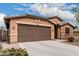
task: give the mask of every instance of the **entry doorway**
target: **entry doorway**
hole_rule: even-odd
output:
[[[59,25],[58,24],[54,26],[56,27],[54,28],[55,30],[54,35],[55,33],[55,39],[58,39],[58,29]]]

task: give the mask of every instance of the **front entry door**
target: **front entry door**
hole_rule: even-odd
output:
[[[55,39],[58,39],[58,25],[55,25]]]

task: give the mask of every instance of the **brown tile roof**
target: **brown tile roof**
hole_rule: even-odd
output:
[[[27,14],[28,15],[22,15],[14,16],[10,16],[4,17],[5,22],[7,20],[19,18],[30,18],[43,20],[47,21],[55,25],[54,23],[48,20],[48,18],[46,18],[38,16],[31,15]]]
[[[25,14],[27,15],[23,15],[13,16],[8,16],[3,18],[6,19],[10,19],[21,18],[26,18],[27,17],[28,18],[39,19],[47,20],[48,19],[43,17],[31,15],[29,14]]]
[[[74,28],[76,27],[74,26],[73,25],[69,23],[64,23],[64,22],[60,24],[59,23],[60,27],[62,26],[69,25]]]
[[[60,17],[56,16],[53,17],[51,17],[47,19],[52,19],[57,18],[61,21],[63,21]]]
[[[50,18],[46,18],[37,16],[31,15],[27,14],[29,15],[22,15],[14,16],[10,16],[4,17],[5,22],[7,20],[19,18],[30,18],[43,20],[47,21],[55,25],[54,23],[48,20],[48,19],[57,18],[62,21],[64,21],[57,16],[55,16]],[[60,24],[60,26],[64,26],[64,25],[68,24],[74,28],[74,26],[69,23],[64,23],[64,22]]]
[[[73,30],[77,32],[78,31],[79,33],[79,28],[77,28]]]

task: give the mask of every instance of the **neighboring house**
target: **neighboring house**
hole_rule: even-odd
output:
[[[2,29],[0,29],[0,41],[6,41],[7,35],[7,31]]]
[[[76,28],[73,32],[74,38],[79,40],[79,28]]]
[[[58,38],[62,39],[66,39],[68,35],[69,36],[73,36],[73,32],[74,26],[72,26],[72,25],[68,23],[66,24],[61,24],[64,22],[58,17],[57,16],[46,19],[47,18],[40,17],[29,15],[24,15],[22,16],[17,16],[7,17],[3,18],[5,19],[6,26],[9,34],[8,35],[9,40],[7,40],[11,43],[16,42],[22,42],[33,41],[48,40],[58,39]]]

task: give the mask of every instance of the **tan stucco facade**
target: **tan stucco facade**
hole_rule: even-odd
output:
[[[65,25],[60,27],[60,32],[61,34],[60,35],[61,39],[67,39],[69,37],[73,37],[73,32],[74,28],[68,24]],[[70,29],[70,33],[68,34],[66,34],[65,29],[68,28]]]
[[[40,26],[49,27],[51,28],[51,40],[54,39],[67,39],[69,37],[73,37],[73,33],[74,27],[73,26],[69,24],[62,25],[60,24],[64,22],[60,19],[61,18],[56,17],[48,19],[44,19],[32,17],[21,16],[23,17],[17,16],[19,17],[12,17],[4,20],[6,21],[9,23],[9,28],[7,29],[11,31],[9,31],[10,35],[9,33],[9,39],[10,43],[18,42],[19,38],[18,40],[18,34],[19,36],[18,31],[18,24],[32,25]],[[65,29],[68,28],[70,29],[70,33],[68,34],[66,34]],[[7,23],[6,25],[8,26]],[[7,20],[8,20],[9,21],[7,21]]]
[[[54,39],[54,24],[52,24],[49,22],[45,20],[36,19],[28,18],[19,18],[17,19],[11,19],[10,22],[10,41],[11,43],[18,42],[18,24],[24,24],[28,25],[26,24],[32,25],[45,26],[51,27],[51,39]]]
[[[58,25],[62,23],[64,21],[60,20],[58,17],[54,18],[48,19],[56,25],[58,24]],[[58,28],[57,35],[58,33],[57,37],[58,39],[62,39],[60,37],[60,28]],[[55,36],[55,33],[54,34]]]
[[[57,17],[57,18],[50,19],[50,21],[54,23],[56,25],[61,26],[59,27],[58,28],[57,35],[58,33],[57,38],[58,39],[67,39],[69,37],[73,37],[73,31],[74,29],[72,25],[68,24],[62,25],[64,26],[60,25],[64,22],[61,20]],[[70,33],[68,35],[65,33],[65,29],[68,28],[70,29]],[[54,33],[54,35],[55,35],[55,34]]]

